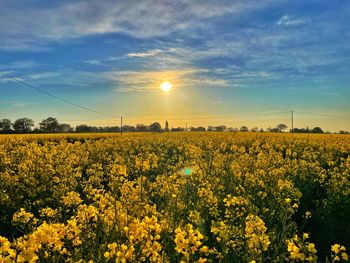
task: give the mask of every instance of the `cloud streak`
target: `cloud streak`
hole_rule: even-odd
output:
[[[292,27],[299,26],[305,24],[306,24],[306,20],[299,18],[295,18],[291,16],[287,15],[283,15],[277,22],[277,26],[288,27]]]
[[[116,1],[109,0],[92,2],[92,1],[77,1],[71,2],[61,2],[53,7],[36,7],[28,6],[24,9],[21,3],[12,3],[8,2],[2,3],[0,14],[0,48],[7,50],[32,50],[41,51],[49,48],[48,41],[60,41],[92,35],[110,33],[121,33],[137,38],[149,38],[165,36],[175,32],[191,29],[201,26],[203,21],[222,16],[234,14],[238,16],[253,10],[262,9],[276,0],[263,1],[245,0],[228,1],[224,0],[215,1],[209,0],[195,0],[191,1],[179,0],[141,0],[136,2],[128,1]]]
[[[189,69],[177,70],[155,71],[118,71],[108,72],[104,73],[104,76],[111,81],[116,84],[114,91],[119,92],[151,92],[158,89],[160,84],[164,81],[168,81],[172,83],[175,88],[184,86],[201,87],[205,86],[208,87],[225,87],[230,84],[224,79],[215,78],[201,75],[208,71],[204,69],[194,68]]]
[[[136,57],[142,58],[155,56],[161,53],[163,51],[159,49],[152,49],[154,50],[150,50],[146,52],[138,52],[128,53],[126,56],[131,58]]]

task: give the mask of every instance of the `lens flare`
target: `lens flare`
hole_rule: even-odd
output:
[[[184,174],[187,175],[191,175],[191,169],[189,168],[185,168],[184,170]]]

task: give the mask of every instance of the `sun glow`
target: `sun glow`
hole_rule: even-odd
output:
[[[160,88],[165,92],[171,91],[170,90],[173,86],[172,84],[167,81],[163,82],[160,86]]]

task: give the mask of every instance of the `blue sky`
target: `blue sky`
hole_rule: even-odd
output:
[[[187,121],[189,126],[226,124],[235,127],[246,125],[251,128],[255,126],[266,128],[282,123],[290,124],[290,110],[295,110],[295,127],[320,126],[326,130],[337,131],[341,129],[350,130],[350,2],[346,0],[326,1],[318,0],[300,1],[268,0],[264,1],[250,0],[200,0],[182,1],[176,0],[104,1],[12,1],[0,0],[0,71],[61,97],[107,114],[99,115],[69,105],[0,76],[0,117],[14,119],[26,116],[33,118],[37,122],[51,115],[73,125],[84,123],[98,125],[115,125],[114,119],[123,114],[127,123],[134,124],[168,120],[170,126],[184,126]],[[170,81],[174,87],[169,93],[162,92],[158,86],[164,81]]]

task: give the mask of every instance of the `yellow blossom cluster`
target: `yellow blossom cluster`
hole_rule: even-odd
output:
[[[193,258],[193,256],[199,249],[202,244],[202,240],[204,237],[200,232],[199,230],[193,228],[192,224],[187,224],[184,228],[178,227],[175,231],[176,235],[174,240],[176,245],[175,249],[178,253],[182,255],[183,260],[186,262],[190,262],[191,258]],[[204,247],[204,250],[202,247],[202,252],[207,252],[207,247]]]
[[[289,258],[293,261],[298,262],[317,262],[317,260],[315,244],[308,241],[309,237],[309,234],[305,233],[303,233],[303,238],[299,238],[297,234],[291,239],[286,241],[288,249],[289,254]]]
[[[247,245],[249,250],[253,251],[256,255],[260,255],[263,252],[267,250],[270,243],[268,235],[266,233],[267,229],[263,220],[257,216],[251,214],[247,216],[246,221],[245,233],[245,237],[247,240]]]
[[[332,258],[332,260],[333,262],[338,261],[348,261],[348,256],[346,252],[346,248],[345,247],[338,244],[335,244],[331,246]]]

